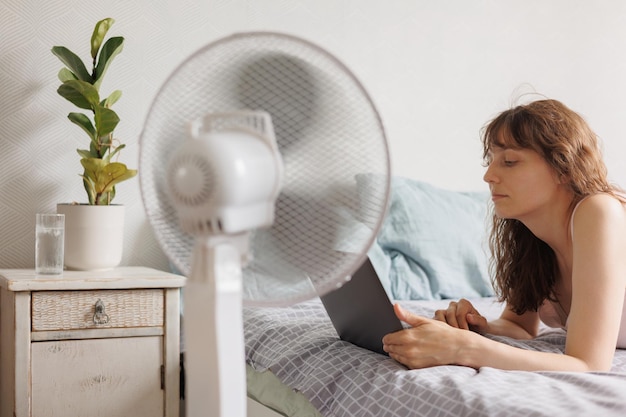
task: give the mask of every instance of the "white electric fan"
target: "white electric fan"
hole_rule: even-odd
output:
[[[364,259],[377,234],[387,208],[390,176],[389,156],[382,122],[368,94],[347,68],[327,52],[306,41],[283,33],[253,32],[232,35],[205,46],[182,63],[163,84],[149,111],[140,140],[140,184],[146,213],[158,241],[168,258],[188,279],[183,291],[187,416],[243,417],[246,413],[246,382],[242,314],[242,302],[251,306],[285,306],[319,296],[340,287]]]

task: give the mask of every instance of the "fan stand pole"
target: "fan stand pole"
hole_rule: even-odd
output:
[[[184,289],[184,307],[183,324],[185,339],[186,401],[186,417],[246,417],[246,380],[242,312],[242,283],[241,254],[237,247],[225,238],[218,243],[206,237],[196,239],[193,255],[191,274]]]

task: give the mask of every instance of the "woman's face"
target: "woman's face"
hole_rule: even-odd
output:
[[[495,213],[499,218],[516,219],[522,221],[529,216],[554,202],[558,191],[560,182],[556,173],[543,157],[534,150],[503,145],[493,145],[489,152],[487,160],[488,166],[483,178],[489,185],[495,209]]]

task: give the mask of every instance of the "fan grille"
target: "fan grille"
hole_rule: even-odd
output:
[[[245,109],[266,111],[272,116],[277,142],[285,165],[283,189],[276,203],[276,218],[272,228],[252,231],[250,247],[253,259],[244,269],[244,302],[248,305],[287,305],[323,294],[337,287],[357,268],[375,239],[387,207],[389,188],[389,157],[383,127],[374,105],[361,85],[345,66],[325,51],[312,44],[289,35],[260,32],[233,35],[205,46],[181,64],[167,80],[157,95],[147,117],[140,144],[140,182],[147,216],[165,253],[182,273],[189,276],[193,239],[180,231],[175,209],[167,193],[165,168],[168,158],[186,137],[188,122],[209,113]]]

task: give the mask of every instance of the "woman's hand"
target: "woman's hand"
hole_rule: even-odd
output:
[[[383,339],[383,349],[388,353],[390,357],[412,369],[441,365],[456,364],[463,364],[464,349],[471,342],[470,338],[479,336],[450,326],[439,321],[422,317],[411,313],[403,309],[396,303],[394,309],[398,318],[413,327],[388,334]]]
[[[466,330],[470,330],[482,334],[489,333],[489,325],[487,319],[480,314],[468,300],[464,299],[461,299],[457,302],[450,302],[448,308],[445,310],[436,310],[434,317],[435,319],[446,323],[453,327]]]

